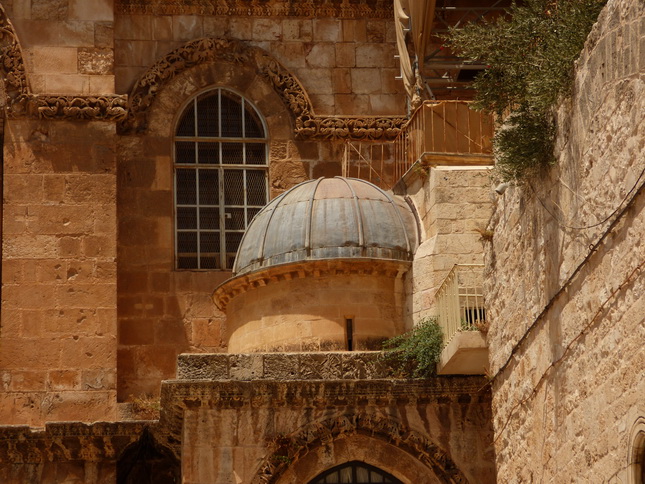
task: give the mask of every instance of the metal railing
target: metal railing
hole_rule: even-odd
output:
[[[478,330],[480,325],[484,324],[486,318],[482,291],[483,269],[483,264],[460,264],[453,267],[437,292],[436,297],[438,321],[444,333],[444,344],[447,345],[455,334],[460,331]]]
[[[431,155],[461,155],[466,162],[466,156],[481,155],[492,155],[492,139],[494,127],[492,115],[485,114],[474,110],[470,108],[471,103],[467,101],[425,101],[410,118],[395,141],[395,178],[399,179],[416,161]]]

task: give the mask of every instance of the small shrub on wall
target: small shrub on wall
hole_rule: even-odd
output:
[[[519,181],[554,162],[555,122],[553,108],[560,98],[570,93],[573,79],[573,66],[583,47],[586,39],[607,0],[527,0],[518,5],[515,1],[508,10],[508,15],[500,17],[491,24],[471,24],[451,31],[448,42],[457,53],[466,58],[483,62],[490,66],[475,78],[474,86],[477,91],[476,106],[480,109],[494,113],[502,120],[494,139],[497,170],[502,181]]]
[[[436,365],[439,360],[443,346],[443,332],[435,318],[424,318],[411,331],[387,340],[383,344],[385,358],[399,374],[416,377],[428,377],[436,374]]]

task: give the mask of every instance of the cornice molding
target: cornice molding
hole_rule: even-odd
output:
[[[181,15],[207,15],[230,16],[297,17],[319,18],[323,17],[369,19],[393,19],[393,2],[389,0],[342,0],[334,3],[328,0],[116,0],[115,5],[115,13],[120,14]]]
[[[319,116],[314,113],[312,103],[299,80],[274,58],[261,48],[250,46],[242,41],[217,38],[202,38],[190,42],[166,55],[145,72],[136,82],[129,96],[127,116],[121,121],[119,127],[121,133],[144,132],[147,127],[147,112],[158,94],[165,84],[178,75],[200,64],[223,62],[253,67],[257,73],[267,80],[289,110],[294,120],[295,134],[300,139],[342,139],[384,141],[395,139],[407,119],[401,116],[352,116],[348,117],[330,116]]]
[[[215,304],[221,311],[225,311],[228,304],[235,297],[252,289],[283,281],[333,275],[358,275],[374,277],[381,276],[391,278],[401,278],[411,265],[411,261],[388,260],[368,258],[357,258],[353,259],[338,259],[306,260],[267,267],[229,279],[216,288],[212,297]]]

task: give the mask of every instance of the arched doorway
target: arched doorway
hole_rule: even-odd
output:
[[[309,482],[309,484],[348,483],[346,484],[370,484],[374,483],[395,484],[402,484],[401,481],[384,471],[366,463],[358,461],[351,461],[335,467],[324,472]]]

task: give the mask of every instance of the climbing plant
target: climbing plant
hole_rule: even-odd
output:
[[[519,181],[554,162],[555,119],[553,108],[560,98],[570,93],[573,79],[573,66],[583,47],[586,39],[607,0],[526,0],[520,3],[513,2],[506,15],[499,17],[491,23],[470,24],[450,32],[447,42],[462,57],[485,63],[488,67],[475,78],[476,107],[485,111],[495,113],[501,121],[493,141],[498,175],[504,181]]]

